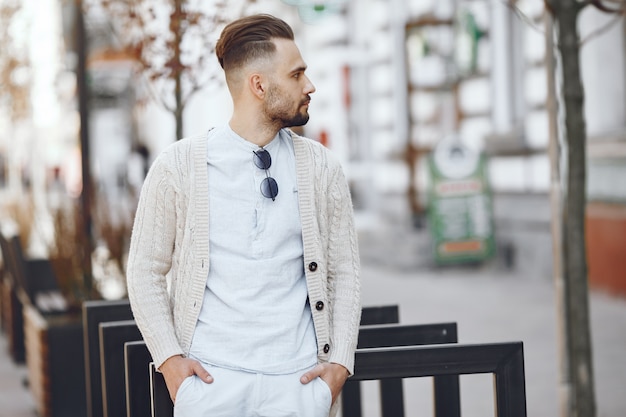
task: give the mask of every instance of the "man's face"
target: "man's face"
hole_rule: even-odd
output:
[[[264,113],[270,121],[284,127],[300,126],[306,124],[309,119],[308,109],[311,95],[316,89],[305,74],[306,66],[297,47],[293,41],[285,39],[275,39],[276,51],[272,60],[273,62],[264,104]]]

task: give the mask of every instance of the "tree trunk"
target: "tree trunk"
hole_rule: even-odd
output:
[[[173,21],[171,24],[175,38],[174,43],[174,61],[176,62],[176,66],[174,70],[175,90],[175,103],[174,114],[176,126],[176,140],[182,139],[184,134],[183,127],[183,117],[184,105],[182,97],[182,67],[181,58],[182,30],[181,23],[183,3],[186,0],[176,0]]]
[[[79,103],[82,176],[82,190],[80,198],[83,231],[84,237],[82,251],[83,282],[86,299],[92,298],[94,288],[91,257],[93,251],[91,206],[92,200],[92,186],[90,156],[89,119],[89,96],[86,71],[87,59],[87,49],[82,0],[76,0],[76,45],[78,61],[76,70],[77,76],[77,87]]]
[[[176,102],[175,106],[174,113],[176,128],[176,140],[179,140],[183,138],[184,131],[183,128],[183,119],[184,105],[182,102],[182,95],[181,76],[179,72],[175,79],[175,98]]]
[[[563,84],[562,89],[565,118],[565,134],[567,145],[567,176],[566,195],[563,210],[563,251],[564,295],[565,349],[570,389],[566,415],[573,417],[595,417],[596,413],[589,313],[585,231],[586,185],[586,128],[584,112],[584,92],[582,84],[580,68],[580,43],[577,22],[581,7],[580,3],[573,0],[553,0],[554,17],[558,33],[558,46],[561,62]]]
[[[563,270],[563,201],[561,170],[561,150],[558,123],[558,103],[556,81],[557,62],[554,52],[554,27],[551,13],[545,13],[544,22],[546,33],[545,39],[546,51],[546,62],[548,95],[546,104],[549,116],[549,151],[551,171],[550,199],[551,205],[551,227],[553,254],[553,276],[557,321],[559,365],[559,405],[561,417],[569,417],[569,405],[572,391],[569,375],[568,358],[565,342],[567,332],[565,316],[566,308],[565,286]]]

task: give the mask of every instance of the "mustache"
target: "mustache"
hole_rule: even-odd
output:
[[[311,99],[310,95],[307,95],[305,99],[301,102],[302,105],[310,103]]]

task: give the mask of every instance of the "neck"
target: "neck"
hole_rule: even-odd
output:
[[[230,128],[242,138],[261,147],[265,146],[274,139],[280,128],[275,126],[270,126],[254,117],[242,117],[234,113],[229,123]]]

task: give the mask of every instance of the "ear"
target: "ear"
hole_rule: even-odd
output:
[[[266,88],[265,80],[262,75],[257,73],[252,73],[248,78],[248,86],[253,95],[262,100],[265,96]]]

